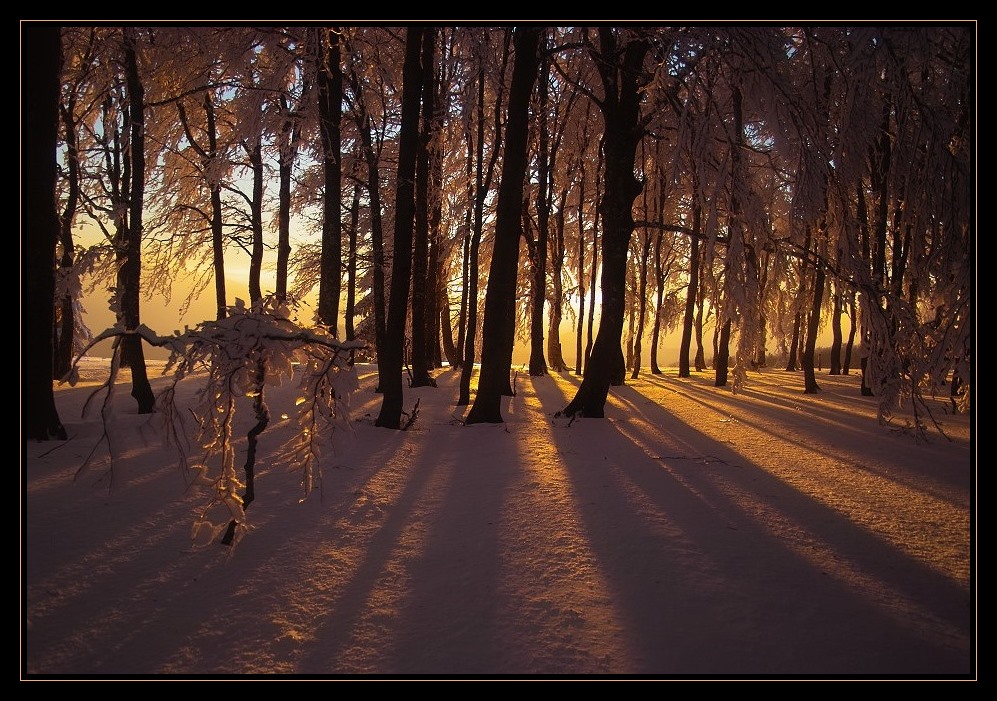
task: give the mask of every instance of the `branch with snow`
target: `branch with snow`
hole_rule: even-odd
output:
[[[365,347],[365,342],[342,342],[320,328],[304,328],[291,321],[287,305],[270,296],[248,309],[240,299],[224,319],[208,321],[169,336],[160,336],[144,325],[129,330],[117,325],[99,334],[86,349],[103,340],[135,334],[151,345],[171,350],[164,374],[171,375],[168,385],[157,394],[156,415],[160,421],[163,440],[176,448],[182,468],[196,472],[194,483],[208,488],[209,496],[194,527],[195,538],[205,529],[214,530],[225,525],[212,523],[212,514],[220,507],[231,530],[245,531],[245,496],[238,491],[247,487],[236,470],[233,425],[239,405],[248,398],[257,420],[250,438],[253,442],[268,424],[269,412],[263,399],[266,386],[297,378],[298,386],[297,432],[278,450],[278,460],[301,472],[305,498],[321,475],[321,456],[329,449],[336,430],[349,429],[350,397],[359,385],[350,357],[352,351]],[[182,380],[195,377],[202,385],[196,393],[197,401],[190,410],[197,424],[192,437],[203,452],[199,461],[188,462],[189,430],[184,412],[176,405],[177,386]],[[110,420],[110,399],[118,366],[119,344],[115,344],[110,377],[90,398],[106,388],[104,425]],[[251,459],[244,465],[250,494],[253,464]],[[74,378],[78,357],[68,379]]]

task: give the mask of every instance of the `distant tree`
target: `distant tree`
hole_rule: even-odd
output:
[[[52,380],[53,357],[54,275],[55,249],[60,230],[60,222],[55,206],[56,164],[60,95],[61,42],[59,25],[46,23],[22,24],[21,37],[22,97],[22,143],[21,166],[22,200],[22,243],[25,253],[22,272],[23,292],[22,300],[31,303],[30,313],[21,316],[25,321],[22,354],[25,408],[23,419],[24,438],[30,440],[66,439],[66,433],[55,404]]]

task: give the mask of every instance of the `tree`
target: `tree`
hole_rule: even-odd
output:
[[[494,114],[494,128],[492,148],[487,168],[484,163],[485,123],[485,56],[478,55],[476,118],[476,126],[474,206],[473,218],[468,236],[466,309],[467,314],[458,402],[459,407],[470,404],[470,387],[476,353],[476,340],[480,246],[483,230],[484,207],[502,142],[501,116],[506,70],[510,55],[511,33],[505,32]]]
[[[483,422],[502,423],[500,400],[509,381],[507,363],[512,354],[515,332],[513,315],[509,313],[508,300],[514,300],[519,260],[519,241],[522,235],[521,211],[527,160],[529,101],[539,69],[538,49],[540,29],[530,26],[521,26],[514,30],[515,62],[510,90],[505,152],[499,195],[494,247],[485,302],[481,367],[475,400],[466,418],[468,424]]]
[[[25,401],[23,420],[24,438],[32,440],[67,439],[55,403],[52,382],[53,355],[54,273],[55,246],[61,227],[55,206],[56,148],[58,136],[61,54],[60,26],[56,24],[39,23],[22,26],[21,46],[22,82],[22,142],[21,165],[22,200],[22,241],[26,255],[22,270],[23,296],[36,308],[26,316],[22,352],[24,379],[23,397]]]
[[[603,86],[603,97],[598,102],[604,118],[605,182],[600,206],[603,222],[602,251],[602,314],[598,332],[583,380],[575,396],[560,413],[569,416],[580,414],[591,417],[603,417],[609,387],[619,375],[623,359],[621,345],[625,306],[626,257],[634,226],[632,204],[642,188],[633,173],[637,142],[641,139],[640,116],[642,65],[650,44],[644,37],[632,36],[620,40],[620,30],[608,27],[599,27],[600,49],[594,57]]]
[[[333,336],[338,336],[338,323],[342,265],[342,213],[341,209],[342,167],[340,124],[342,118],[343,82],[340,64],[340,44],[338,28],[314,28],[314,42],[318,50],[317,85],[324,182],[321,269],[319,288],[318,314],[322,322],[328,327]],[[348,323],[352,331],[352,318]]]
[[[439,128],[435,113],[435,43],[436,28],[429,27],[423,32],[422,59],[422,116],[418,147],[415,178],[415,224],[412,263],[411,323],[412,327],[411,372],[411,387],[437,385],[429,372],[432,361],[429,344],[427,340],[428,322],[432,315],[426,312],[432,297],[429,287],[429,273],[431,174]]]
[[[383,393],[381,408],[375,423],[380,427],[400,429],[403,402],[402,367],[412,262],[411,256],[415,210],[414,191],[418,145],[420,105],[423,86],[422,44],[425,28],[417,25],[407,28],[403,74],[402,117],[399,138],[394,237],[394,256],[392,268],[391,287],[384,338],[384,346],[379,355],[379,385]]]
[[[128,204],[128,224],[119,230],[116,248],[120,264],[118,276],[118,303],[120,307],[119,318],[126,328],[135,329],[140,326],[141,254],[146,166],[145,161],[145,119],[144,90],[139,71],[136,50],[136,33],[133,27],[124,27],[124,42],[125,74],[128,98],[128,121],[130,128],[129,156],[131,179],[125,200]],[[131,335],[122,339],[122,363],[130,368],[132,379],[132,396],[137,400],[139,414],[153,413],[155,399],[147,375],[141,337]]]

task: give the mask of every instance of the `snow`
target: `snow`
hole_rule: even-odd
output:
[[[122,386],[109,432],[116,460],[74,476],[102,435],[100,416],[80,416],[85,399],[107,375],[108,360],[87,359],[76,387],[58,386],[55,397],[69,441],[26,443],[22,490],[22,679],[211,679],[239,675],[336,679],[535,679],[916,679],[976,679],[975,415],[951,414],[945,396],[933,401],[926,437],[921,440],[902,411],[886,426],[877,422],[877,398],[860,396],[858,374],[817,377],[823,392],[804,396],[802,374],[771,368],[752,373],[743,393],[714,387],[712,371],[680,379],[674,367],[612,389],[605,419],[557,418],[581,380],[569,372],[534,378],[518,370],[515,396],[503,400],[504,424],[462,425],[457,372],[439,370],[437,388],[405,389],[406,411],[420,401],[416,423],[404,433],[373,426],[380,404],[374,366],[356,365],[360,388],[352,399],[352,430],[337,433],[311,493],[303,493],[302,475],[275,460],[280,445],[292,437],[295,383],[268,390],[272,421],[260,437],[255,500],[246,511],[250,530],[231,548],[194,526],[205,497]],[[237,421],[236,462],[241,468],[252,410]],[[195,375],[177,385],[177,401],[193,401],[199,385]]]

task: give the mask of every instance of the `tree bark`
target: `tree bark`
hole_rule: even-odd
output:
[[[411,319],[412,336],[411,363],[411,387],[437,386],[430,374],[431,359],[428,354],[427,326],[431,317],[427,315],[429,252],[430,177],[431,147],[434,129],[434,93],[435,27],[426,27],[422,40],[422,118],[418,144],[415,180],[415,229],[412,262]]]
[[[475,177],[474,214],[468,261],[467,323],[462,358],[462,368],[457,406],[470,405],[470,386],[476,352],[479,253],[482,235],[484,202],[488,192],[501,145],[502,87],[510,52],[510,34],[506,32],[502,62],[500,88],[494,111],[494,141],[487,169],[484,164],[484,134],[485,86],[484,57],[479,58],[478,72],[477,119],[477,135]]]
[[[516,318],[508,313],[508,301],[515,299],[519,254],[519,242],[522,235],[521,209],[527,165],[529,110],[530,97],[539,71],[538,47],[541,29],[533,26],[516,27],[514,34],[515,62],[510,90],[502,175],[498,199],[494,246],[485,303],[481,368],[476,396],[466,418],[468,424],[483,422],[502,423],[500,401],[509,383],[507,364],[513,350]]]
[[[67,104],[60,106],[61,120],[64,130],[66,174],[66,202],[60,217],[60,232],[59,237],[62,251],[59,265],[63,272],[69,272],[74,263],[74,240],[72,230],[80,198],[80,170],[78,140],[75,116],[76,95],[70,95]],[[55,379],[62,379],[70,370],[72,365],[75,333],[75,315],[76,304],[72,293],[66,290],[59,301],[59,312],[55,327],[55,353],[53,375]]]
[[[842,304],[841,291],[836,283],[833,299],[833,308],[831,321],[832,331],[832,342],[830,353],[829,375],[838,375],[842,374],[841,363],[841,357],[843,337],[841,324]]]
[[[631,379],[638,379],[642,360],[642,348],[643,330],[646,324],[647,289],[648,281],[648,267],[651,249],[651,237],[650,232],[645,231],[640,264],[638,288],[637,292],[639,296],[637,302],[639,310],[633,345],[633,359]]]
[[[315,45],[319,53],[317,72],[317,89],[324,178],[322,239],[318,307],[319,321],[337,338],[342,270],[342,210],[341,200],[342,178],[341,129],[343,90],[342,73],[340,67],[340,43],[337,29],[313,28],[316,35]]]
[[[251,248],[248,286],[251,304],[256,304],[262,300],[261,274],[264,251],[263,226],[263,213],[264,176],[261,139],[257,139],[252,147],[246,147],[253,176],[251,212],[252,244]]]
[[[22,265],[23,300],[31,302],[31,312],[23,315],[24,325],[22,356],[31,360],[22,364],[24,375],[24,411],[22,424],[26,440],[66,440],[66,432],[55,405],[52,377],[54,352],[53,341],[55,245],[59,235],[60,221],[55,207],[56,151],[58,139],[58,113],[60,96],[61,42],[60,25],[41,23],[23,27],[21,41],[22,92],[23,99],[21,109],[22,139],[21,176],[22,190],[22,244],[25,255]]]
[[[820,320],[820,315],[825,277],[823,264],[819,260],[816,264],[816,272],[812,304],[809,317],[804,351],[802,360],[805,382],[804,394],[813,394],[819,392],[820,388],[815,379],[814,364],[814,355]]]
[[[625,373],[621,343],[625,310],[626,258],[634,226],[632,204],[642,188],[634,176],[635,149],[641,137],[639,122],[641,94],[638,88],[638,75],[649,47],[646,41],[638,39],[627,41],[619,55],[617,38],[612,28],[599,27],[601,54],[596,61],[605,92],[601,106],[604,119],[605,185],[601,203],[604,232],[602,239],[602,309],[599,329],[583,380],[574,397],[560,413],[570,416],[578,414],[591,417],[604,417],[609,387]]]
[[[715,371],[715,381],[714,386],[719,387],[726,386],[728,382],[729,368],[729,346],[731,334],[732,322],[728,317],[721,326],[717,342],[717,349],[715,353],[714,367]]]
[[[406,322],[412,263],[412,248],[415,211],[414,188],[418,147],[420,104],[422,89],[422,64],[421,57],[424,26],[414,25],[407,28],[405,59],[403,70],[402,116],[399,140],[392,275],[385,336],[385,346],[379,358],[379,383],[383,393],[381,409],[375,422],[376,426],[400,430],[403,398],[402,373]]]
[[[124,259],[118,277],[121,299],[121,317],[127,329],[134,329],[140,325],[141,244],[143,224],[143,209],[145,178],[145,159],[144,90],[139,74],[135,49],[135,30],[131,27],[125,27],[125,61],[129,108],[131,181],[128,202],[129,218],[127,226],[122,232],[125,240],[118,243]],[[135,334],[121,338],[122,364],[128,364],[132,378],[132,396],[136,400],[139,414],[153,413],[155,399],[147,375],[141,338]]]
[[[531,247],[531,306],[529,374],[533,376],[541,376],[547,374],[548,368],[544,355],[544,309],[546,298],[546,281],[550,211],[549,180],[550,176],[549,127],[547,116],[548,88],[548,59],[544,58],[538,86],[538,109],[539,117],[537,165],[537,183],[536,206],[538,230],[535,245]]]
[[[696,297],[699,285],[699,240],[697,236],[691,236],[690,248],[689,279],[684,311],[683,328],[680,344],[679,363],[679,377],[690,377],[690,358],[691,344],[695,320]],[[701,210],[697,203],[693,210],[693,229],[698,233],[700,224]],[[700,369],[697,363],[696,370]]]

